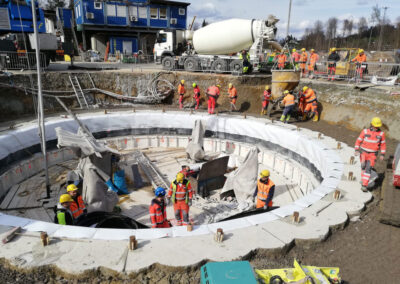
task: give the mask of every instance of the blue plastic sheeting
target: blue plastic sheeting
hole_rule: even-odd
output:
[[[118,190],[117,193],[120,194],[129,194],[126,183],[125,178],[125,171],[123,170],[118,170],[120,171],[116,171],[113,176],[113,181],[115,186]]]

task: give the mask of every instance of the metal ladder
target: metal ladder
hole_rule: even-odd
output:
[[[159,172],[150,160],[140,151],[135,151],[130,155],[132,155],[131,157],[137,162],[152,184],[153,188],[162,187],[168,190],[169,186],[169,183]]]
[[[85,96],[80,85],[78,78],[75,76],[73,76],[69,75],[69,78],[76,96],[81,109],[83,109],[85,106],[87,110],[88,108],[89,110],[89,106],[88,104]]]

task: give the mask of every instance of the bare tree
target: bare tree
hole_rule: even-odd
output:
[[[372,7],[371,19],[373,23],[374,22],[375,22],[380,25],[382,22],[382,15],[381,10],[378,5],[378,3],[376,6]]]
[[[358,22],[357,27],[358,25],[358,32],[360,38],[364,32],[368,30],[368,23],[365,17],[361,17]]]
[[[342,33],[342,35],[344,38],[348,29],[349,24],[349,20],[347,19],[346,18],[343,22]]]
[[[351,35],[353,28],[354,23],[353,19],[349,19],[348,21],[347,28],[347,34],[348,36]]]
[[[338,21],[339,20],[335,17],[331,17],[333,18],[329,18],[326,25],[326,35],[328,39],[334,39],[336,36]]]

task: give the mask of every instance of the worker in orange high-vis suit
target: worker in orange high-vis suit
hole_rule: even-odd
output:
[[[274,195],[275,187],[274,183],[272,182],[270,178],[270,174],[269,170],[263,170],[260,174],[260,178],[257,182],[257,186],[253,196],[256,200],[256,208],[262,208],[265,210],[273,206],[273,204],[272,200]]]
[[[193,194],[191,185],[189,180],[186,179],[183,173],[179,172],[176,177],[176,178],[171,184],[170,188],[168,192],[167,203],[169,204],[170,200],[172,201],[174,208],[175,216],[178,226],[185,225],[189,225],[189,209],[192,204],[192,200]]]
[[[229,83],[228,86],[228,93],[230,101],[231,108],[230,111],[237,110],[236,105],[237,97],[238,97],[236,88],[234,87],[232,83]]]
[[[308,59],[308,55],[305,48],[302,48],[301,50],[302,52],[300,56],[300,63],[301,77],[303,77],[306,72],[306,66]]]
[[[69,184],[67,187],[67,192],[71,197],[74,201],[70,203],[69,208],[73,216],[74,220],[76,220],[79,218],[83,218],[85,217],[87,213],[87,209],[82,197],[78,192],[78,187],[74,184]]]
[[[292,111],[295,105],[295,98],[293,94],[292,94],[287,90],[285,90],[284,93],[285,96],[283,100],[284,108],[283,114],[282,115],[280,119],[281,122],[288,123],[288,122],[290,119]]]
[[[215,85],[217,86],[211,86],[207,89],[206,94],[208,98],[208,113],[210,114],[214,114],[216,103],[217,100],[220,94],[220,85]]]
[[[183,107],[183,102],[184,96],[186,92],[184,84],[185,84],[185,80],[181,80],[179,85],[178,86],[179,102],[179,108],[182,109]]]
[[[200,101],[200,95],[201,97],[200,90],[199,86],[195,83],[192,84],[193,90],[193,98],[194,98],[196,102],[195,109],[196,111],[199,107]]]
[[[154,192],[156,197],[151,201],[151,204],[149,208],[150,217],[152,226],[152,228],[168,228],[171,226],[170,225],[167,219],[166,207],[167,207],[165,200],[166,191],[165,189],[161,187],[157,187]]]
[[[357,56],[351,61],[356,63],[356,73],[358,77],[358,78],[362,79],[364,73],[366,68],[366,64],[365,63],[367,59],[363,49],[359,49]]]
[[[317,53],[316,54],[314,49],[311,49],[310,52],[310,58],[308,68],[309,73],[309,77],[313,77],[314,72],[316,67],[316,64],[319,59],[319,57]]]
[[[300,59],[301,55],[298,53],[296,49],[292,49],[292,54],[291,54],[293,61],[294,66],[297,71],[299,68]]]
[[[310,88],[304,85],[303,90],[303,94],[305,102],[305,106],[303,116],[303,120],[306,120],[308,114],[310,113],[310,117],[312,117],[314,122],[317,122],[319,118],[318,109],[318,103],[316,95],[314,91]]]
[[[383,160],[386,152],[386,148],[385,133],[379,129],[382,127],[382,120],[378,117],[374,117],[371,121],[370,128],[362,130],[362,131],[356,141],[355,146],[355,156],[360,155],[361,168],[361,172],[362,190],[367,192],[367,188],[370,178],[371,174],[371,170],[374,166],[377,158],[378,152],[380,149],[380,160]]]
[[[262,106],[261,115],[266,115],[267,113],[267,109],[272,96],[272,93],[269,85],[266,85],[265,88],[262,98]]]
[[[286,61],[287,61],[287,57],[285,53],[285,51],[286,50],[282,49],[281,53],[276,56],[277,64],[277,68],[282,70],[283,69],[284,69]]]

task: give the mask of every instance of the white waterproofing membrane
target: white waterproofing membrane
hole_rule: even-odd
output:
[[[281,147],[286,148],[310,161],[320,171],[323,181],[314,191],[290,204],[270,212],[212,224],[195,226],[192,232],[187,232],[183,227],[177,227],[165,229],[146,229],[136,230],[104,229],[64,226],[4,214],[0,214],[0,225],[13,226],[20,226],[29,231],[47,231],[50,236],[111,240],[127,240],[129,236],[135,235],[137,239],[152,239],[168,237],[183,237],[215,233],[217,228],[221,228],[225,231],[229,231],[269,222],[289,216],[295,211],[300,211],[318,201],[337,187],[343,174],[343,162],[333,149],[329,149],[325,144],[298,131],[293,127],[277,123],[272,123],[264,119],[234,117],[228,116],[211,116],[203,114],[192,115],[180,112],[171,112],[165,113],[159,112],[139,111],[134,113],[123,112],[104,114],[85,114],[79,115],[79,119],[89,128],[92,133],[116,131],[127,129],[151,129],[155,128],[166,129],[193,129],[196,120],[202,120],[209,131],[254,138],[270,142]],[[4,159],[10,154],[40,143],[37,125],[32,123],[31,125],[10,131],[0,137],[0,159]],[[72,119],[53,118],[46,121],[46,141],[57,139],[55,128],[59,127],[73,133],[78,132],[78,124]]]

